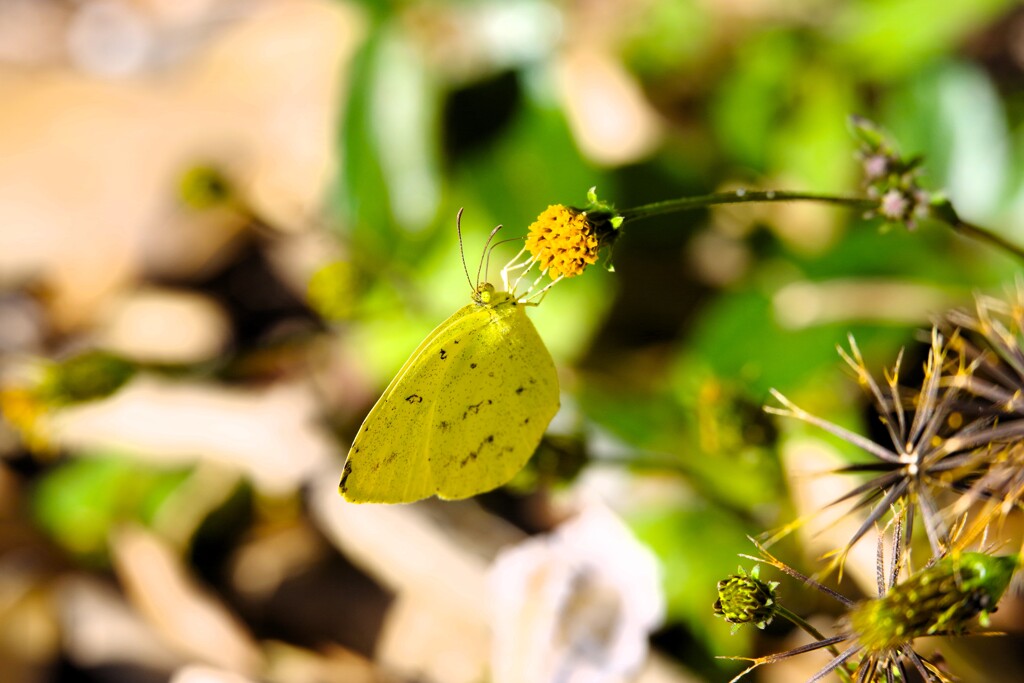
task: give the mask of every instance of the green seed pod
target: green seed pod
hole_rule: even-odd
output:
[[[763,629],[773,618],[777,609],[776,594],[777,582],[766,583],[758,579],[759,567],[755,567],[748,575],[741,566],[739,574],[731,575],[719,582],[717,586],[719,598],[714,604],[714,612],[736,627],[741,624],[752,623]]]
[[[981,624],[986,625],[988,614],[994,610],[1021,561],[1020,555],[993,556],[976,552],[966,552],[945,558],[917,572],[895,586],[884,596],[858,603],[849,614],[849,624],[859,642],[869,654],[900,647],[921,636],[962,632],[973,617],[980,615]]]
[[[113,354],[98,350],[91,350],[55,363],[49,367],[43,389],[51,404],[58,405],[74,404],[109,397],[124,385],[135,374],[135,368],[132,364]]]

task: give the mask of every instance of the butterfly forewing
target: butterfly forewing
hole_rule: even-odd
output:
[[[432,332],[415,351],[366,418],[351,448],[341,483],[341,493],[353,502],[409,502],[436,494],[444,498],[463,498],[497,487],[510,479],[528,460],[558,407],[558,386],[553,361],[521,306],[509,299],[493,306],[472,304],[462,308]]]
[[[437,360],[432,352],[436,339],[450,333],[458,336],[480,324],[472,314],[481,312],[482,308],[474,303],[460,309],[431,332],[405,363],[365,419],[350,449],[340,484],[340,491],[345,498],[354,502],[409,502],[433,495],[436,489],[428,462],[418,450],[425,442],[425,436],[430,424],[431,407],[436,401],[440,388],[440,378],[436,376]]]
[[[451,371],[446,377],[434,418],[430,462],[437,484],[437,495],[443,498],[462,498],[493,489],[509,481],[526,463],[536,448],[559,403],[557,377],[551,357],[521,305],[509,302],[490,309],[490,322],[473,332],[472,338],[459,340],[459,352],[453,359]]]

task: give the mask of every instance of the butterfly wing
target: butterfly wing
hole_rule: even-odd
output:
[[[351,502],[410,502],[433,495],[435,489],[428,462],[417,453],[416,444],[424,443],[430,424],[430,408],[438,399],[440,392],[440,378],[435,374],[440,355],[437,340],[471,333],[481,323],[473,316],[482,309],[474,303],[460,309],[434,329],[421,343],[398,372],[363,422],[349,451],[339,488],[342,495]]]
[[[466,498],[495,488],[507,482],[526,465],[559,407],[559,388],[553,360],[526,314],[524,305],[510,301],[488,310],[490,321],[475,330],[462,348],[444,382],[442,399],[435,413],[429,461],[439,497],[447,499]]]
[[[464,498],[497,487],[512,477],[528,460],[558,407],[558,386],[553,361],[520,304],[509,301],[496,306],[466,305],[434,330],[415,351],[366,418],[350,450],[340,488],[346,499],[356,502],[410,502],[436,494],[443,498]]]

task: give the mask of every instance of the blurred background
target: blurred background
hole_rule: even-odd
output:
[[[629,223],[604,267],[557,285],[531,316],[559,366],[563,406],[531,464],[506,488],[470,501],[387,507],[347,505],[335,490],[352,435],[393,374],[428,331],[469,299],[454,225],[459,207],[470,268],[494,224],[516,238],[548,204],[585,205],[588,187],[619,207],[739,187],[857,194],[860,175],[846,116],[866,114],[891,131],[905,153],[925,155],[924,184],[945,189],[963,216],[1024,244],[1024,9],[1007,0],[681,0],[373,2],[305,0],[0,0],[0,599],[0,680],[9,683],[63,682],[288,683],[347,681],[727,681],[743,667],[715,656],[764,654],[806,642],[783,623],[736,633],[712,614],[716,582],[735,569],[752,536],[814,511],[850,487],[850,479],[808,476],[857,457],[849,445],[761,412],[773,386],[816,414],[861,431],[874,419],[867,402],[834,351],[852,333],[877,374],[906,346],[905,368],[920,368],[922,332],[937,313],[1012,288],[1020,264],[934,224],[887,230],[846,210],[800,203],[717,208]],[[1007,636],[927,643],[969,681],[1021,681],[1022,605],[1010,594],[994,622]],[[777,552],[804,573],[848,536],[835,528],[793,535]],[[828,631],[840,611],[825,598],[789,581],[780,589],[789,607]],[[870,540],[854,554],[840,590],[854,599],[872,595],[874,547]],[[817,652],[751,674],[762,682],[804,680],[828,661]],[[518,248],[505,244],[492,260],[491,279]]]

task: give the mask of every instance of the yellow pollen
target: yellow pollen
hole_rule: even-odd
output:
[[[542,269],[553,279],[560,277],[570,277],[581,274],[587,265],[593,265],[597,261],[599,246],[598,238],[587,221],[585,212],[573,211],[562,205],[550,205],[530,227],[526,242],[526,248]]]

